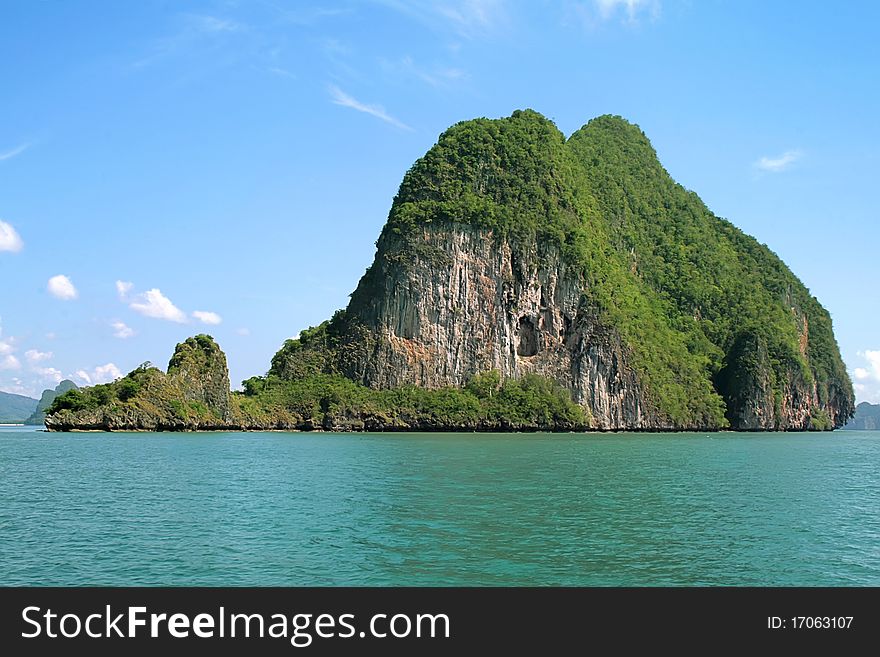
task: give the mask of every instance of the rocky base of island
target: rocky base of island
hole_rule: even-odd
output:
[[[475,376],[464,388],[423,389],[409,386],[374,391],[339,375],[317,374],[290,381],[271,376],[250,378],[241,392],[231,392],[225,355],[210,335],[197,335],[178,345],[165,373],[147,362],[113,383],[71,390],[56,398],[45,421],[48,431],[125,431],[138,432],[190,431],[461,432],[567,432],[635,430],[640,431],[717,431],[725,427],[660,425],[648,429],[622,426],[608,427],[597,424],[587,409],[574,402],[569,391],[551,380],[535,375],[503,380],[495,370]],[[822,430],[828,428],[824,422],[804,429]]]

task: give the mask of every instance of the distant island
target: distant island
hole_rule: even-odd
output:
[[[43,425],[45,420],[45,413],[57,396],[69,390],[77,388],[76,384],[69,380],[63,380],[53,389],[44,390],[39,400],[26,396],[0,392],[0,424],[10,424]]]
[[[880,404],[871,404],[867,402],[862,402],[856,407],[854,417],[842,429],[851,430],[855,430],[876,431],[880,430]]]
[[[828,312],[771,250],[710,211],[695,194],[675,182],[662,166],[650,142],[638,127],[617,116],[598,116],[567,139],[549,119],[526,109],[501,120],[478,119],[455,124],[405,175],[377,244],[376,256],[345,307],[325,322],[286,342],[273,358],[267,375],[244,380],[242,392],[230,392],[225,355],[209,335],[195,336],[178,345],[165,373],[147,363],[114,383],[66,392],[53,401],[45,421],[50,430],[102,429],[107,430],[293,429],[306,430],[635,430],[830,430],[843,425],[854,413],[853,388],[841,358]]]
[[[45,421],[46,412],[54,401],[56,397],[70,390],[77,389],[78,386],[73,382],[69,380],[63,380],[53,389],[48,389],[44,390],[39,401],[37,403],[34,412],[23,422],[28,425],[43,425]]]
[[[0,424],[22,424],[35,410],[39,401],[23,395],[14,394],[0,391]]]

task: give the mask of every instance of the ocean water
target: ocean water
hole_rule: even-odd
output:
[[[880,433],[788,434],[557,435],[216,433],[212,434],[50,434],[25,427],[0,429],[0,585],[880,585]]]

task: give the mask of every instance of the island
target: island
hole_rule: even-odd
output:
[[[36,407],[32,414],[25,420],[24,424],[29,425],[42,426],[45,422],[46,412],[58,396],[68,391],[78,387],[75,383],[67,379],[59,382],[57,386],[53,389],[45,389],[37,403]]]
[[[847,430],[864,431],[876,431],[880,430],[880,404],[873,404],[866,402],[862,402],[856,407],[854,416],[843,429]]]
[[[243,381],[243,391],[231,392],[225,355],[209,335],[196,335],[177,346],[165,373],[147,363],[113,383],[70,391],[56,398],[45,419],[48,430],[236,430],[607,431],[787,431],[830,430],[844,425],[854,412],[854,392],[835,339],[830,314],[769,248],[712,213],[696,194],[672,180],[641,128],[615,115],[596,117],[567,139],[547,117],[523,109],[504,119],[474,119],[453,125],[405,175],[378,240],[375,257],[343,310],[281,345],[266,374]]]

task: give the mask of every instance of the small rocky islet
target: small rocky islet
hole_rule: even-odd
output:
[[[567,139],[550,120],[529,109],[499,120],[478,119],[455,124],[405,175],[377,244],[376,256],[345,307],[329,320],[283,343],[266,375],[244,380],[242,392],[231,392],[225,355],[209,335],[197,335],[178,345],[165,373],[147,363],[113,383],[65,392],[52,402],[45,421],[49,430],[348,430],[525,431],[830,430],[844,425],[854,412],[853,388],[841,358],[828,312],[772,251],[709,210],[696,195],[671,179],[642,130],[618,116],[598,116]]]

